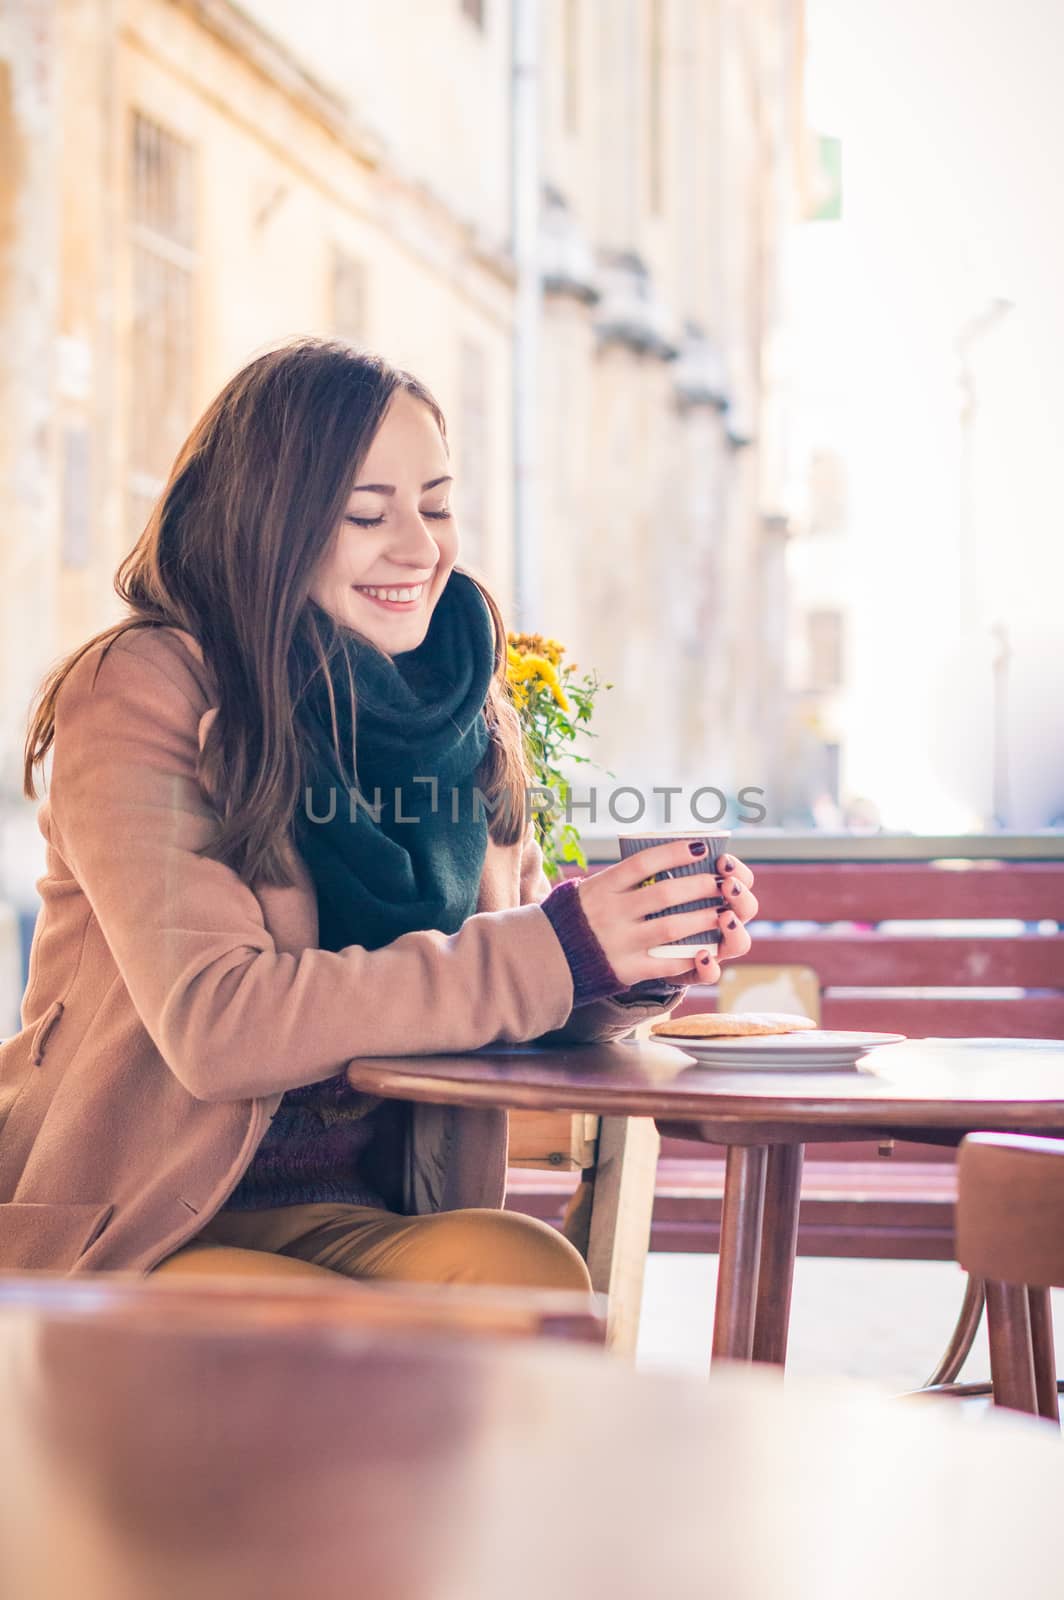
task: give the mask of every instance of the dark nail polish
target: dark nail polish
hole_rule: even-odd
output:
[[[737,921],[734,917],[729,920],[727,925],[731,929],[737,928]]]
[[[699,958],[699,964],[707,968],[711,963],[712,957],[705,955]]]
[[[742,891],[742,884],[736,883],[733,887],[731,891],[733,895],[740,895]]]
[[[722,871],[726,874],[731,873],[734,869],[734,863],[731,858],[725,857],[722,863]]]
[[[703,841],[694,841],[689,844],[690,853],[695,856],[701,856],[705,854],[707,850],[707,844]]]

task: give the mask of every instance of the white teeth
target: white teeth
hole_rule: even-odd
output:
[[[359,592],[363,592],[373,597],[381,598],[395,602],[406,602],[416,599],[421,595],[424,585],[419,585],[413,588],[393,589],[386,589],[358,586]]]

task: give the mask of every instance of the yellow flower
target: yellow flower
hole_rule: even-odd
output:
[[[565,648],[557,639],[545,638],[537,633],[517,633],[508,632],[508,647],[520,655],[533,656],[547,659],[551,665],[557,667],[565,653]]]
[[[544,656],[533,654],[521,654],[515,650],[508,655],[507,680],[512,687],[540,682],[549,689],[556,703],[561,709],[568,711],[570,707],[561,685],[555,665]],[[523,689],[522,705],[527,703],[528,691]]]
[[[544,669],[540,675],[550,688],[556,703],[563,710],[568,711],[570,706],[559,681],[557,674],[553,666],[548,663],[544,663]]]

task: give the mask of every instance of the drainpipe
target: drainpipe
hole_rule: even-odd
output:
[[[542,293],[539,254],[539,220],[541,181],[539,139],[539,46],[541,26],[541,0],[512,0],[511,127],[511,242],[516,271],[512,360],[514,583],[514,606],[518,631],[538,631],[543,623],[538,501],[539,447],[539,387],[538,374]]]

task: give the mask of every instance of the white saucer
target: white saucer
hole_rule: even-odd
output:
[[[690,1038],[658,1032],[649,1036],[649,1041],[670,1044],[696,1057],[701,1065],[740,1070],[786,1070],[801,1071],[850,1068],[868,1051],[881,1045],[903,1042],[907,1036],[892,1033],[805,1030],[787,1034],[708,1039]]]

